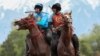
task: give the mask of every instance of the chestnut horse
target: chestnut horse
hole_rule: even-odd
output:
[[[72,39],[71,37],[73,45],[75,50],[75,56],[80,56],[79,53],[79,41],[78,37],[74,32],[72,35]],[[69,24],[73,32],[72,20],[72,15],[71,17],[72,11],[69,13],[65,13],[64,16],[66,18],[68,18],[68,20],[70,24]]]
[[[75,56],[75,50],[71,39],[72,39],[73,32],[72,27],[71,23],[72,24],[71,20],[73,19],[69,18],[71,15],[70,14],[72,13],[65,13],[64,16],[64,25],[60,28],[62,28],[61,31],[61,36],[60,36],[57,48],[58,56]]]
[[[26,53],[27,55],[25,56],[50,56],[51,52],[50,54],[50,48],[44,39],[44,35],[43,35],[38,27],[35,22],[34,18],[31,14],[27,17],[21,19],[21,20],[14,22],[16,23],[14,24],[19,26],[19,30],[29,30],[29,34],[27,35],[26,42],[27,48]]]

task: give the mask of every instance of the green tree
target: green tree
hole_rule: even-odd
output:
[[[88,56],[94,56],[98,55],[96,56],[100,55],[99,52],[100,54],[100,25],[95,24],[91,32],[88,34],[84,36],[80,36],[82,37],[80,40],[80,47],[81,55]]]
[[[12,34],[9,34],[8,39],[1,45],[0,52],[0,56],[23,56],[25,53],[25,39],[28,32],[29,31],[22,31],[24,30],[17,31],[19,30],[14,30],[10,33]]]

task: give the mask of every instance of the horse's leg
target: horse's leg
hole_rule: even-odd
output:
[[[75,49],[75,55],[78,56],[79,56],[79,40],[76,34],[73,34],[72,38],[72,42]]]
[[[31,56],[31,51],[33,50],[33,46],[31,41],[31,37],[30,39],[29,35],[27,35],[26,40],[26,52],[27,56]]]
[[[25,56],[30,56],[28,54],[29,46],[28,48],[27,37],[25,41],[26,45],[26,51]]]
[[[51,49],[47,50],[47,52],[39,54],[41,55],[39,56],[51,56],[51,51],[49,50]]]
[[[28,52],[29,48],[26,42],[26,51],[25,56],[29,56]]]
[[[49,46],[44,45],[42,49],[39,51],[39,55],[37,56],[50,56],[51,53],[50,48]]]

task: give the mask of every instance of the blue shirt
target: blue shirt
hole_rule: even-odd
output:
[[[48,26],[48,21],[49,17],[47,16],[50,14],[43,12],[39,13],[34,13],[33,15],[35,18],[37,26],[38,25],[42,28],[47,28]]]

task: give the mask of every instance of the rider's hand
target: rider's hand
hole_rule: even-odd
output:
[[[56,28],[52,28],[52,31],[55,32],[58,30]]]

